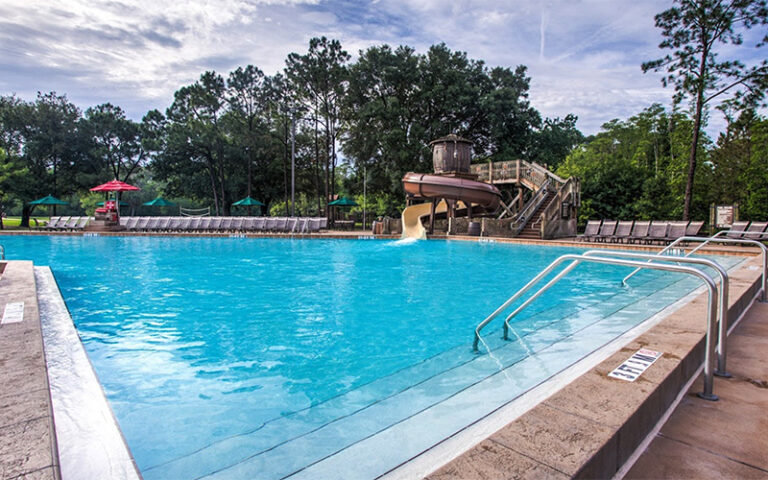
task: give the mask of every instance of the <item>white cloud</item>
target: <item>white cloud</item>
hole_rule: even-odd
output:
[[[669,7],[668,0],[633,2],[625,0],[541,1],[455,0],[390,0],[363,2],[352,0],[179,0],[171,3],[152,0],[72,0],[56,4],[43,0],[5,0],[0,7],[0,93],[32,98],[37,90],[64,93],[83,107],[107,101],[123,106],[135,119],[151,108],[166,108],[175,90],[196,80],[204,70],[214,69],[223,74],[249,62],[270,74],[281,70],[289,52],[304,52],[310,37],[324,35],[339,39],[352,55],[369,46],[385,43],[410,45],[422,52],[434,43],[445,42],[451,49],[466,51],[471,58],[484,60],[491,66],[527,65],[532,78],[531,100],[544,116],[580,115],[579,127],[586,133],[595,133],[601,124],[613,118],[625,118],[656,102],[668,103],[673,91],[661,88],[658,74],[642,74],[639,63],[660,56],[657,46],[661,38],[653,23],[653,15]]]

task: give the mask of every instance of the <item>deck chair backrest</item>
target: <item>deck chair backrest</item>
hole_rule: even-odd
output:
[[[650,226],[651,221],[635,221],[631,235],[638,238],[647,236]]]
[[[619,221],[615,231],[614,236],[619,237],[628,237],[632,231],[633,221]]]
[[[668,229],[667,238],[674,239],[685,236],[687,227],[689,222],[683,221],[679,221],[677,222],[670,222],[669,231]]]
[[[320,219],[320,229],[327,229],[328,227],[328,221],[327,217],[323,217],[321,218]]]
[[[130,216],[121,216],[119,219],[119,224],[127,228],[127,226],[132,217]]]
[[[648,233],[648,237],[656,239],[662,238],[666,238],[669,227],[669,222],[663,221],[652,221]]]
[[[219,226],[220,231],[221,230],[227,230],[231,229],[232,222],[232,218],[230,217],[223,217]]]
[[[230,228],[235,231],[242,231],[243,229],[244,220],[246,220],[242,217],[237,217],[232,220],[232,223]]]
[[[309,219],[307,218],[301,218],[300,220],[299,218],[299,222],[297,225],[297,231],[300,233],[304,233],[308,231],[308,227]]]
[[[275,217],[267,217],[265,223],[265,227],[264,229],[268,231],[274,231],[277,225],[277,220],[279,220]]]
[[[70,229],[74,228],[77,224],[80,218],[81,217],[70,217],[64,228],[69,229]]]
[[[180,227],[182,218],[178,217],[170,217],[169,220],[166,230],[172,232],[181,230],[180,229]]]
[[[298,219],[294,217],[287,219],[285,229],[288,232],[294,232],[296,228]]]
[[[138,230],[144,230],[146,229],[148,224],[151,217],[139,217],[139,220],[136,226],[137,231]]]
[[[135,230],[136,227],[138,223],[140,217],[129,217],[125,224],[125,228],[128,230]]]
[[[45,228],[49,229],[53,229],[59,221],[61,217],[60,216],[56,216],[54,217],[50,217],[50,218]]]
[[[214,231],[216,231],[220,229],[222,224],[223,218],[221,217],[212,217],[209,226],[209,230]]]
[[[264,217],[257,217],[254,221],[253,229],[256,231],[264,231],[266,226],[266,220],[268,220]]]
[[[160,219],[159,217],[150,217],[150,220],[149,220],[145,229],[149,231],[154,231],[158,229],[158,227]]]
[[[259,217],[247,217],[245,222],[244,223],[244,229],[247,231],[256,231],[257,229],[257,225],[259,221]]]
[[[80,218],[76,226],[75,227],[76,229],[81,230],[85,228],[87,224],[90,219],[90,217],[86,216]]]
[[[200,222],[197,227],[198,232],[199,231],[204,231],[208,230],[210,225],[212,221],[212,217],[200,217]]]
[[[185,231],[194,231],[198,230],[201,222],[201,217],[183,217],[179,224],[181,229]]]
[[[585,228],[584,235],[587,236],[593,236],[598,234],[602,222],[599,220],[589,220]]]
[[[65,216],[67,217],[62,216],[57,223],[54,228],[60,230],[65,228],[71,217],[69,216]]]
[[[725,234],[729,238],[741,238],[749,223],[748,221],[737,221],[732,224],[729,230],[731,233]]]
[[[699,233],[702,227],[703,227],[704,221],[693,221],[687,226],[685,234],[687,236],[697,236]]]
[[[768,239],[768,235],[763,234],[768,226],[768,222],[752,222],[744,235],[744,238],[761,240],[762,239]]]
[[[287,232],[288,220],[290,220],[286,217],[282,217],[278,219],[278,221],[277,230],[281,232]]]
[[[617,221],[609,220],[604,220],[602,224],[600,229],[599,236],[610,236],[614,234],[617,225]]]

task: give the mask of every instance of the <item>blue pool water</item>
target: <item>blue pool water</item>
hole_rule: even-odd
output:
[[[471,353],[474,326],[556,257],[575,250],[562,248],[435,241],[410,243],[386,241],[130,237],[23,237],[2,238],[10,259],[32,259],[36,264],[51,266],[80,335],[138,465],[146,479],[183,478],[362,478],[379,476],[590,353],[697,287],[697,282],[672,273],[645,271],[633,279],[631,289],[617,287],[627,268],[598,265],[581,266],[516,320],[512,343],[499,340],[500,319],[488,328],[484,338],[493,355]],[[729,267],[739,259],[720,257],[718,261]],[[376,451],[361,462],[360,452]]]

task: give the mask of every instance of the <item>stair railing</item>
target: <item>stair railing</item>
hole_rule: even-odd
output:
[[[520,212],[516,215],[514,220],[510,227],[513,232],[513,236],[518,236],[530,219],[531,216],[547,197],[549,193],[550,179],[546,179],[543,185],[534,194]]]
[[[560,272],[534,295],[534,298],[550,288],[582,262],[614,265],[676,272],[696,276],[703,281],[708,290],[708,300],[707,331],[705,345],[704,380],[703,392],[698,395],[707,400],[718,400],[717,396],[713,394],[713,382],[715,351],[715,335],[717,334],[715,321],[717,314],[717,287],[713,279],[705,273],[695,268],[685,266],[655,263],[646,263],[627,259],[570,254],[566,254],[559,257],[507,300],[477,326],[474,333],[473,350],[479,353],[480,331],[544,278],[554,271],[561,264],[570,260],[569,265]],[[533,300],[527,301],[505,319],[505,326],[509,328],[508,321]]]

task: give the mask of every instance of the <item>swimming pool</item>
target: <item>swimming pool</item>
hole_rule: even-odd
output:
[[[476,355],[471,352],[472,331],[477,323],[557,256],[574,250],[561,248],[437,241],[410,243],[383,241],[130,237],[4,237],[9,258],[33,259],[39,265],[51,265],[74,321],[144,478],[370,478],[381,475],[525,392],[626,331],[698,286],[696,281],[672,273],[644,272],[633,280],[631,290],[616,287],[627,269],[598,265],[583,265],[520,317],[509,343],[499,339],[497,323],[484,337],[493,355]],[[717,260],[729,267],[740,259],[722,257]]]

